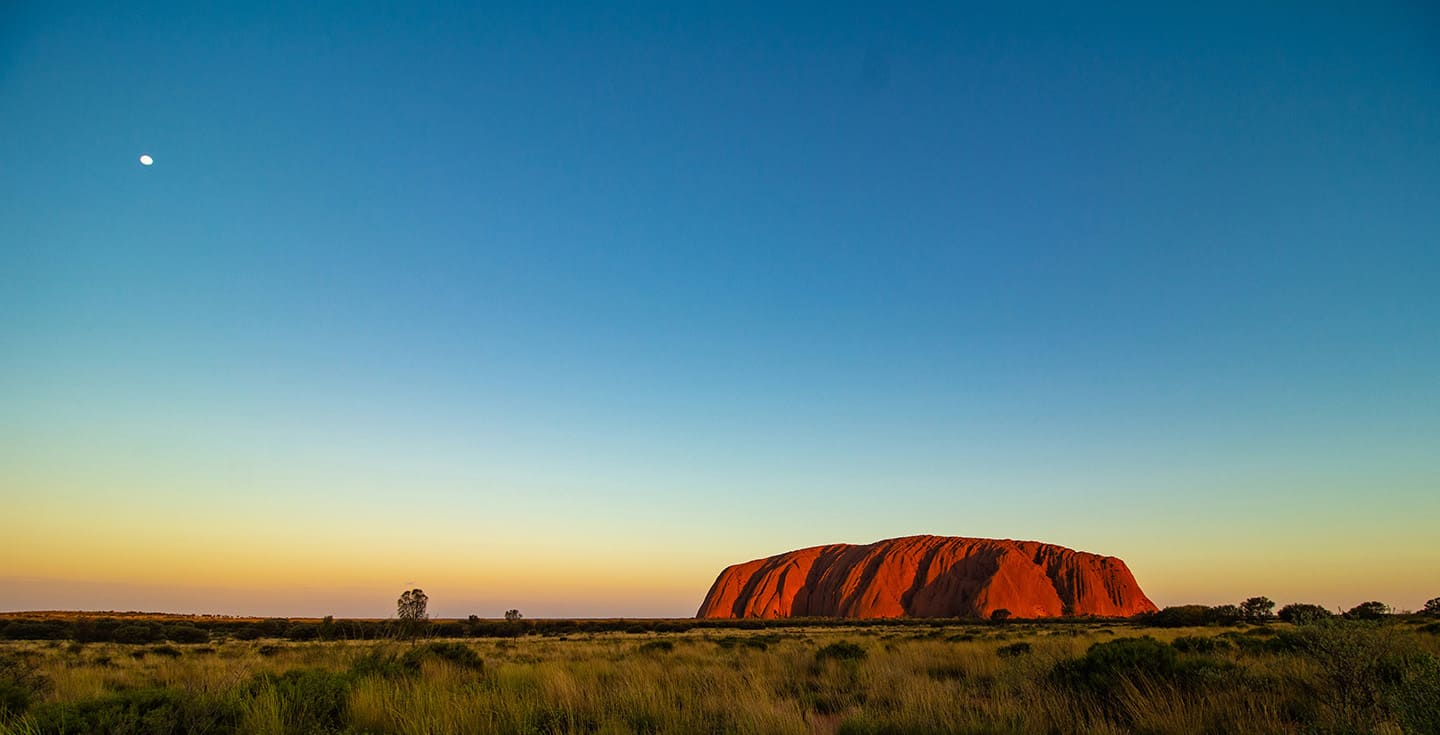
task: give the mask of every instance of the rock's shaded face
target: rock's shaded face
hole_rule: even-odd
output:
[[[1056,617],[1068,614],[1125,617],[1158,609],[1143,593],[1122,560],[1037,542],[914,535],[861,546],[841,544],[808,548],[732,566],[721,572],[696,615],[701,618],[770,618],[816,616],[870,618],[897,617],[989,617],[995,610],[1006,609],[1016,618]]]

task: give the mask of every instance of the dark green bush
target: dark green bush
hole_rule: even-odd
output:
[[[674,641],[666,640],[655,640],[643,643],[638,648],[638,652],[645,654],[653,654],[668,653],[674,650]]]
[[[1084,656],[1058,664],[1052,674],[1056,681],[1069,689],[1084,691],[1103,696],[1109,696],[1119,692],[1126,678],[1144,676],[1158,680],[1174,680],[1179,670],[1179,659],[1175,649],[1149,636],[1137,638],[1124,638],[1092,645]]]
[[[1167,607],[1146,617],[1145,622],[1156,627],[1196,627],[1208,624],[1212,619],[1210,608],[1203,605],[1183,605]]]
[[[1302,625],[1332,617],[1332,613],[1324,607],[1319,605],[1303,603],[1292,603],[1281,608],[1277,614],[1281,621],[1297,625]]]
[[[123,691],[101,698],[72,703],[51,703],[32,708],[30,717],[36,731],[50,735],[89,735],[95,733],[110,735],[188,735],[192,733],[226,734],[235,732],[240,715],[233,704],[172,689],[151,688]]]
[[[1344,617],[1354,620],[1381,620],[1388,616],[1390,612],[1390,608],[1382,602],[1376,601],[1369,601],[1360,604],[1349,610],[1344,613]]]
[[[829,659],[843,661],[856,661],[864,659],[866,655],[865,649],[858,644],[847,641],[840,641],[824,646],[815,653],[817,662]]]
[[[478,671],[484,670],[484,663],[475,650],[461,643],[447,642],[433,642],[411,649],[401,659],[402,666],[411,671],[419,671],[421,661],[426,657],[443,660],[460,667]]]
[[[1031,645],[1027,642],[1023,641],[1001,647],[997,649],[997,654],[1002,658],[1013,658],[1031,653]]]
[[[126,644],[141,644],[154,642],[159,639],[158,631],[151,625],[124,625],[114,629],[111,636],[114,642]]]
[[[166,628],[163,635],[167,640],[178,643],[205,643],[209,641],[210,637],[208,632],[192,625],[174,625]]]
[[[14,640],[61,640],[71,638],[72,630],[70,625],[62,621],[39,621],[19,620],[10,622],[3,630],[5,637]]]
[[[1125,638],[1093,645],[1083,657],[1058,664],[1052,672],[1052,681],[1073,693],[1092,696],[1116,718],[1123,720],[1129,716],[1117,705],[1127,683],[1158,682],[1185,689],[1220,688],[1234,685],[1241,672],[1238,665],[1192,653],[1182,660],[1174,648],[1146,635],[1141,638]]]
[[[383,678],[396,678],[409,675],[418,671],[418,658],[411,661],[402,661],[401,657],[395,654],[373,651],[355,660],[350,669],[350,673],[356,678],[371,676]]]
[[[755,649],[761,651],[767,650],[769,645],[777,643],[781,640],[781,636],[774,634],[759,634],[747,636],[724,636],[713,640],[721,649],[729,649],[737,647]]]
[[[415,675],[421,671],[423,661],[427,659],[438,659],[459,667],[479,672],[484,670],[484,661],[475,650],[461,643],[447,642],[432,642],[409,650],[402,655],[378,651],[373,651],[358,659],[351,665],[350,674],[355,677],[375,676],[385,678],[395,678]]]
[[[289,640],[296,641],[310,641],[319,638],[320,632],[319,626],[315,624],[310,624],[298,623],[288,627],[284,633],[284,637]]]
[[[7,653],[0,653],[0,723],[8,716],[23,713],[49,686],[49,682],[28,659],[18,655]]]
[[[1265,652],[1278,654],[1299,652],[1305,648],[1305,638],[1300,634],[1292,632],[1282,632],[1264,642],[1263,648]]]
[[[320,669],[294,669],[280,675],[264,674],[257,676],[251,688],[253,693],[266,686],[273,686],[283,707],[288,732],[297,733],[337,732],[343,729],[347,720],[350,678],[344,674]]]
[[[1418,653],[1407,659],[1398,674],[1386,687],[1386,697],[1388,705],[1407,733],[1440,733],[1440,659],[1427,653]]]
[[[1232,645],[1229,640],[1217,637],[1193,636],[1182,636],[1172,641],[1171,646],[1177,651],[1183,653],[1191,653],[1208,654],[1231,649]]]
[[[1297,630],[1301,642],[1300,651],[1316,665],[1318,673],[1309,683],[1316,707],[1322,715],[1324,729],[1343,732],[1372,732],[1387,718],[1384,706],[1386,686],[1403,677],[1403,667],[1395,655],[1403,648],[1393,635],[1393,630],[1378,623],[1338,619],[1305,626]]]

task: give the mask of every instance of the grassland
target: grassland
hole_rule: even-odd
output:
[[[1364,733],[1440,733],[1440,639],[1433,624],[1336,621],[1297,627],[1282,624],[1236,628],[1150,629],[1113,624],[808,627],[754,631],[701,629],[672,633],[586,633],[565,636],[416,641],[352,641],[218,640],[187,645],[13,641],[0,646],[0,733],[587,733]]]

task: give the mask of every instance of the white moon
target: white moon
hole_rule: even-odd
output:
[[[147,154],[142,154],[139,158],[140,163],[145,166],[151,166],[154,162],[152,157]]]

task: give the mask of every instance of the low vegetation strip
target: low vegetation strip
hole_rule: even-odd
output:
[[[1168,628],[1107,624],[1033,625],[883,625],[791,627],[759,631],[699,629],[662,633],[609,632],[511,638],[400,641],[248,640],[216,633],[207,643],[127,643],[48,640],[0,642],[0,735],[67,733],[838,733],[1194,733],[1440,732],[1440,638],[1423,622],[1326,619],[1306,623]]]

